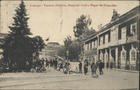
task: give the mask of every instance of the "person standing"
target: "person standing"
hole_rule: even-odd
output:
[[[91,67],[92,77],[94,73],[94,65],[95,65],[93,61],[91,64]]]
[[[55,64],[55,68],[57,71],[58,63],[58,62],[56,58]]]
[[[67,61],[65,64],[65,69],[64,73],[69,74],[70,74],[70,63]]]
[[[99,76],[96,74],[97,66],[94,62],[91,64],[91,67],[92,77],[97,78]]]
[[[102,71],[103,67],[103,63],[100,59],[99,64],[99,71],[101,76],[103,73],[103,69]]]
[[[79,72],[82,73],[82,62],[80,60],[79,65]]]
[[[88,71],[88,62],[89,61],[85,60],[84,65],[84,74],[86,75]]]

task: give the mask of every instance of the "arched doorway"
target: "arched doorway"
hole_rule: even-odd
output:
[[[124,68],[125,68],[126,60],[126,49],[125,51],[124,47],[122,47],[121,55],[120,59],[121,57],[120,63],[121,61],[121,67]]]
[[[111,53],[112,59],[110,59],[114,61],[112,61],[113,65],[113,68],[117,67],[116,66],[116,59],[115,52],[115,48],[113,48],[111,49]]]
[[[132,45],[132,47],[129,54],[130,54],[130,65],[131,69],[133,69],[134,70],[136,66],[137,55],[137,51]]]
[[[106,50],[104,59],[105,61],[105,67],[107,67],[108,69],[109,65],[109,60],[107,51]]]

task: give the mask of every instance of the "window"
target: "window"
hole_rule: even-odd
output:
[[[103,37],[101,35],[100,40],[100,45],[104,44],[103,43]]]
[[[97,40],[95,40],[95,49],[97,46]]]
[[[114,42],[114,36],[115,38],[114,34],[114,30],[111,30],[111,42]]]
[[[110,33],[111,35],[111,42],[115,42],[113,41],[118,40],[118,31],[117,33],[118,29],[119,28],[114,27],[111,31]]]
[[[105,43],[108,43],[108,37],[109,37],[107,33],[105,36]]]
[[[108,38],[108,42],[110,42],[110,33],[109,31]]]
[[[122,39],[125,39],[126,37],[126,27],[123,27],[121,30],[121,35]]]
[[[119,29],[118,32],[118,40],[122,39],[121,38],[121,29]]]
[[[135,35],[136,31],[137,26],[136,28],[137,24],[135,23],[133,24],[131,24],[130,30],[130,34],[133,35]]]
[[[105,34],[103,37],[103,44],[105,44]]]
[[[93,40],[92,42],[92,48],[94,48],[95,47],[94,42]]]

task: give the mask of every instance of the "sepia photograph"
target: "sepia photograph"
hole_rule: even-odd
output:
[[[42,90],[40,89],[49,90],[139,90],[140,51],[140,7],[139,0],[81,0],[0,0],[0,90],[11,90],[9,89],[18,90],[23,89],[27,90],[31,89],[36,90]]]

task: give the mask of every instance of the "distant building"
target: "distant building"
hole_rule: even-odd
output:
[[[44,48],[40,53],[39,58],[43,58],[52,59],[56,56],[57,56],[57,50],[60,46],[59,43],[55,42],[49,42],[48,44],[47,42],[47,46],[46,44]]]
[[[140,6],[138,6],[128,12],[120,16],[118,15],[116,11],[113,11],[113,15],[111,21],[100,29],[96,34],[94,34],[90,37],[89,37],[85,40],[84,41],[84,55],[85,59],[92,60],[96,60],[94,61],[101,59],[105,64],[106,67],[108,63],[109,67],[113,61],[113,68],[121,68],[134,70],[138,70],[139,66],[140,57],[139,56],[140,52],[139,54],[140,46],[139,47],[140,34],[140,14],[139,10]]]

